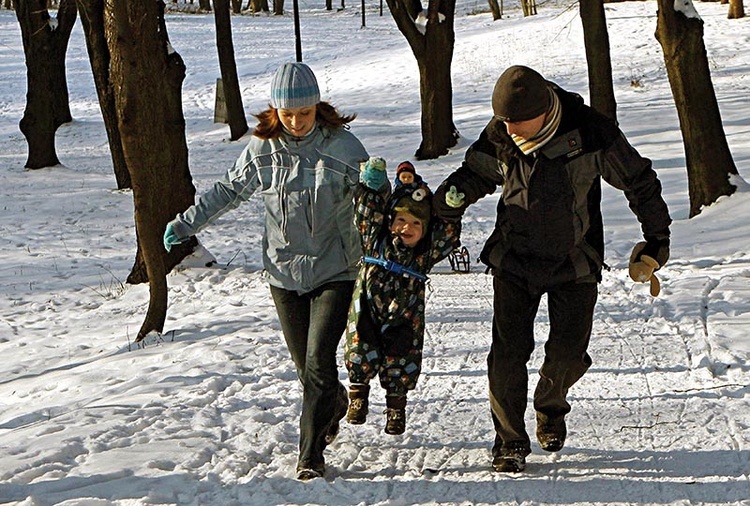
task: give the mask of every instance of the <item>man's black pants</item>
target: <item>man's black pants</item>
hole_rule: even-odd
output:
[[[550,331],[545,347],[545,358],[539,372],[540,378],[536,387],[533,401],[535,410],[550,417],[564,416],[572,409],[566,399],[569,388],[582,377],[592,363],[587,351],[592,328],[593,312],[599,290],[595,282],[577,283],[571,282],[542,289],[530,289],[522,280],[498,271],[493,280],[494,300],[493,338],[488,360],[491,411],[496,434],[493,456],[512,449],[530,454],[530,440],[525,428],[524,419],[528,394],[528,375],[527,364],[535,347],[534,324],[542,295],[547,294]]]

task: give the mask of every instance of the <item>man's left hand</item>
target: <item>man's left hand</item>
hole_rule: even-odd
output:
[[[655,258],[647,253],[656,254],[647,249],[647,242],[640,242],[635,245],[631,254],[629,265],[629,275],[633,281],[643,283],[650,282],[650,294],[655,297],[659,295],[660,291],[660,283],[654,272],[661,267]]]

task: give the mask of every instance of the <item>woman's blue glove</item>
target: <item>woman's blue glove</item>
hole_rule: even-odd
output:
[[[182,222],[178,220],[174,220],[167,224],[163,239],[165,249],[170,253],[172,246],[185,242],[190,236],[190,232]]]
[[[380,190],[386,182],[387,177],[386,172],[386,163],[384,159],[379,157],[372,157],[361,165],[360,179],[362,183],[372,190]]]

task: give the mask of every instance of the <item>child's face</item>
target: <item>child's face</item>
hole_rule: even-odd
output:
[[[404,171],[399,174],[398,178],[401,183],[406,184],[410,184],[414,182],[414,176],[411,172],[405,171]]]
[[[412,248],[416,247],[422,237],[424,232],[422,220],[411,214],[400,210],[396,214],[390,227],[391,234],[396,234],[400,236],[405,246]]]

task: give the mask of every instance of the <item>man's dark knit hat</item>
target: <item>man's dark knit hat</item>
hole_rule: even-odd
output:
[[[550,102],[548,83],[539,73],[525,66],[511,66],[502,73],[495,85],[492,97],[492,105],[495,116],[502,121],[515,122],[530,120],[546,112]]]

